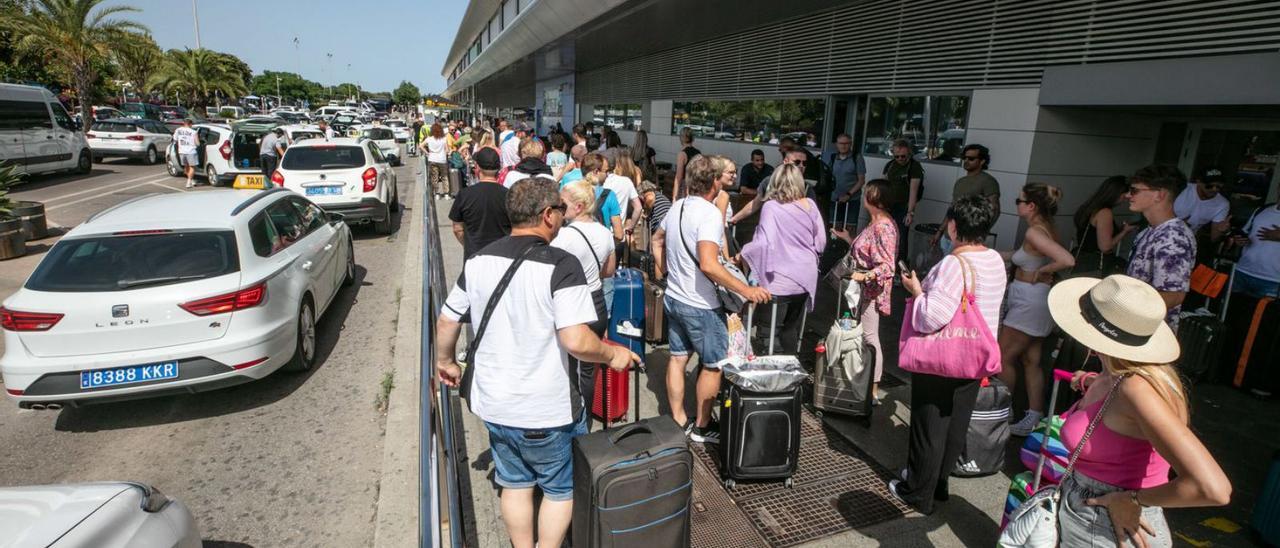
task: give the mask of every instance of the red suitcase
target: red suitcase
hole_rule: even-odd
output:
[[[613,422],[624,418],[629,406],[628,390],[630,385],[630,368],[623,371],[614,371],[605,364],[596,364],[596,371],[594,385],[594,395],[592,405],[592,416],[604,422],[606,428]],[[616,346],[624,346],[605,338],[604,343]],[[606,407],[610,410],[607,416],[604,411]]]

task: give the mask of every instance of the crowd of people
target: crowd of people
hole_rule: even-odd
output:
[[[664,282],[669,360],[664,381],[671,415],[693,442],[719,443],[719,429],[713,409],[730,348],[725,292],[750,303],[780,303],[779,351],[799,349],[802,318],[815,308],[823,253],[839,239],[856,266],[849,276],[863,296],[852,316],[860,321],[878,385],[886,368],[881,318],[892,315],[895,287],[906,295],[905,312],[915,334],[936,334],[969,307],[982,316],[998,357],[998,376],[1011,388],[1023,385],[1028,406],[1010,431],[1025,437],[1049,411],[1042,350],[1055,333],[1084,346],[1100,359],[1101,371],[1077,372],[1071,386],[1084,394],[1067,413],[1062,438],[1069,448],[1086,440],[1074,473],[1064,483],[1062,538],[1161,547],[1172,542],[1160,508],[1227,504],[1231,487],[1220,467],[1188,427],[1188,391],[1175,366],[1180,356],[1177,330],[1201,246],[1240,247],[1235,292],[1274,297],[1280,284],[1280,206],[1263,206],[1240,231],[1228,231],[1220,171],[1206,169],[1189,184],[1176,168],[1156,164],[1105,180],[1074,216],[1075,241],[1064,238],[1055,222],[1064,191],[1039,181],[1025,184],[1014,201],[1022,232],[1013,251],[992,250],[988,239],[1000,214],[1000,185],[990,173],[991,151],[979,144],[964,147],[950,205],[931,243],[943,257],[923,278],[899,267],[922,198],[924,171],[909,142],[897,141],[880,176],[868,179],[866,163],[847,134],[835,137],[833,151],[818,156],[788,137],[779,141],[780,164],[770,166],[759,149],[741,169],[729,158],[700,152],[690,131],[681,132],[670,189],[665,189],[643,130],[628,147],[611,128],[580,124],[539,138],[527,126],[500,120],[468,126],[451,121],[425,126],[417,145],[427,156],[437,199],[454,199],[448,214],[467,259],[436,326],[439,381],[462,388],[472,410],[488,426],[506,525],[515,547],[559,545],[569,523],[572,483],[569,440],[589,430],[595,363],[621,370],[641,359],[626,348],[602,343],[610,314],[612,279],[638,230],[645,230],[653,263],[649,276]],[[907,464],[888,486],[891,493],[925,514],[948,497],[948,475],[962,448],[981,379],[916,373],[911,376],[911,418]],[[458,333],[471,323],[466,374],[456,362]],[[451,188],[446,173],[454,159],[464,172],[462,188]],[[1118,224],[1115,208],[1125,203],[1140,221]],[[544,492],[535,540],[532,488]],[[695,372],[693,410],[685,408],[686,379]],[[1136,232],[1131,252],[1122,258],[1117,249]],[[735,235],[735,225],[753,222],[751,235]],[[1105,410],[1096,432],[1084,426]]]

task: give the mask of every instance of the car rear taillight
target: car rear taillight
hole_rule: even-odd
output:
[[[125,137],[125,139],[133,141],[143,141],[144,137],[140,135],[130,135]]]
[[[376,189],[377,179],[377,171],[373,168],[368,168],[362,173],[363,189],[364,192],[370,192]]]
[[[42,313],[11,310],[0,306],[0,327],[6,330],[18,332],[26,332],[47,331],[56,325],[64,316],[63,314],[51,313]]]
[[[202,316],[231,312],[256,306],[265,301],[266,282],[262,282],[256,285],[230,293],[180,304],[179,306],[193,315]]]
[[[220,154],[224,160],[230,160],[231,156],[231,148],[230,141],[225,141],[218,149]]]
[[[93,139],[98,137],[95,134],[91,133],[87,133],[86,136],[86,138]]]
[[[277,170],[272,173],[271,180],[272,183],[280,186],[284,186],[284,178],[280,171]]]

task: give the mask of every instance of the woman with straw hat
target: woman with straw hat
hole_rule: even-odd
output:
[[[1062,444],[1071,451],[1086,437],[1072,475],[1061,482],[1062,501],[1059,512],[1059,539],[1061,546],[1172,546],[1172,539],[1162,508],[1221,506],[1230,502],[1231,485],[1214,458],[1190,429],[1188,397],[1172,364],[1180,356],[1178,341],[1164,320],[1166,307],[1159,293],[1145,282],[1120,274],[1103,279],[1079,278],[1059,282],[1048,295],[1052,318],[1066,333],[1101,356],[1102,373],[1076,372],[1071,387],[1086,394],[1066,413],[1061,432]],[[1091,420],[1100,413],[1104,413],[1091,435],[1085,434]],[[1170,470],[1176,472],[1176,479],[1169,480]]]

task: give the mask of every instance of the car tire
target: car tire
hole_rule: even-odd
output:
[[[94,156],[93,159],[93,163],[98,164],[102,163],[104,161],[104,157],[100,156]]]
[[[212,186],[219,186],[218,177],[216,170],[212,164],[208,164],[205,169],[205,176],[209,185]]]
[[[81,150],[78,159],[77,166],[75,172],[79,174],[88,174],[92,169],[93,159],[91,151],[87,148]]]
[[[155,165],[159,160],[158,154],[154,146],[148,147],[144,161],[148,165]]]
[[[349,256],[346,266],[345,275],[342,284],[345,287],[349,287],[355,284],[356,278],[355,270],[354,249],[353,243],[349,242]]]
[[[389,204],[384,205],[384,213],[383,220],[374,222],[375,231],[379,234],[388,235],[392,233],[393,229],[393,215],[394,211],[390,203]]]
[[[316,348],[316,319],[310,295],[304,295],[295,324],[297,333],[294,353],[291,359],[281,368],[293,372],[302,372],[309,371],[314,364]]]

